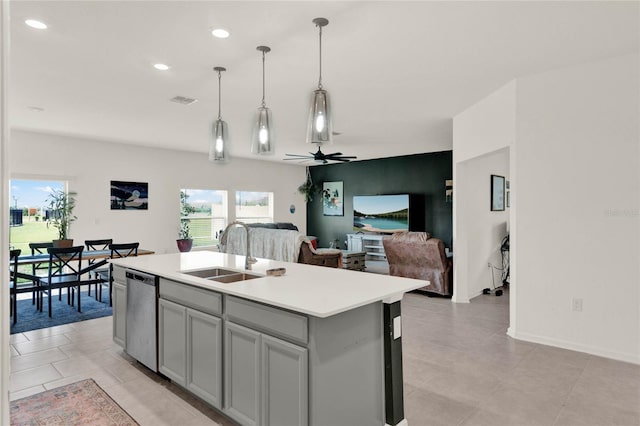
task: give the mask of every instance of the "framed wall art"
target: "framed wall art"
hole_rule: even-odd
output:
[[[110,198],[111,206],[111,210],[148,210],[148,182],[143,182],[111,181]]]
[[[344,216],[344,204],[343,181],[338,182],[324,182],[323,185],[322,199],[323,205],[323,216]]]
[[[491,175],[491,211],[505,211],[505,177],[497,175]]]

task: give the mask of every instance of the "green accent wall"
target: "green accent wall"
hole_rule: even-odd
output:
[[[307,207],[307,234],[319,238],[319,247],[328,247],[331,241],[338,239],[340,248],[345,248],[346,233],[354,233],[353,226],[353,195],[401,194],[410,193],[410,231],[426,231],[443,240],[445,246],[450,247],[452,240],[452,203],[445,200],[445,181],[452,178],[452,151],[439,152],[389,158],[323,165],[309,167],[313,181],[321,190],[323,182],[342,181],[344,186],[344,216],[323,216],[322,199],[321,194],[317,193]]]

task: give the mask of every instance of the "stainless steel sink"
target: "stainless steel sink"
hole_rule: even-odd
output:
[[[206,279],[210,279],[222,276],[226,276],[234,274],[238,274],[241,272],[219,268],[211,268],[209,269],[198,270],[192,271],[186,271],[181,273],[193,276]]]
[[[218,277],[208,278],[210,280],[222,283],[230,283],[258,278],[261,276],[251,274],[243,273],[234,273],[236,274],[224,275]]]
[[[222,283],[230,283],[262,277],[260,275],[250,274],[237,271],[220,268],[211,268],[209,269],[190,271],[184,271],[181,273],[197,277]]]

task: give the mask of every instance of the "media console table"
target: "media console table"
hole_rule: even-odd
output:
[[[347,234],[347,243],[348,251],[359,252],[365,252],[368,260],[387,260],[382,241],[385,235],[358,233]]]

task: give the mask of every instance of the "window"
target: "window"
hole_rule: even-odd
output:
[[[273,192],[260,192],[238,191],[236,193],[236,219],[246,223],[273,222]]]
[[[189,189],[181,189],[180,199],[181,205],[181,221],[187,221],[189,228],[190,238],[192,238],[194,247],[210,246],[217,245],[219,236],[222,230],[224,230],[227,224],[227,191],[217,190]]]
[[[47,197],[54,190],[66,190],[66,183],[61,181],[28,180],[24,179],[12,179],[10,191],[10,247],[22,250],[23,255],[30,253],[29,243],[51,241],[59,237],[56,228],[46,226],[46,219],[48,215],[48,206]]]

